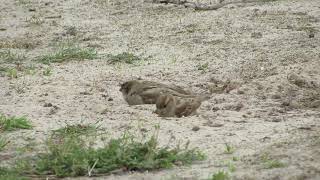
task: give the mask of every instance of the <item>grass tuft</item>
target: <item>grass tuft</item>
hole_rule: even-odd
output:
[[[0,152],[3,151],[6,146],[9,142],[10,141],[5,140],[7,139],[0,138]]]
[[[214,173],[210,179],[211,180],[229,180],[230,178],[229,174],[226,172],[222,170],[223,171],[219,171],[216,173]]]
[[[113,63],[122,63],[133,64],[137,62],[141,61],[143,60],[139,57],[131,53],[125,52],[123,52],[123,53],[115,55],[108,55],[109,59],[110,62]]]
[[[166,168],[170,168],[176,165],[180,165],[189,164],[197,160],[203,160],[205,157],[203,153],[195,149],[188,149],[188,147],[181,149],[178,147],[171,149],[167,147],[163,148],[158,147],[157,137],[153,136],[145,141],[136,141],[132,135],[125,134],[121,137],[116,139],[112,139],[103,147],[95,149],[86,145],[88,143],[77,136],[65,136],[63,140],[58,143],[51,139],[48,142],[48,152],[39,156],[39,157],[35,164],[37,174],[53,174],[59,177],[74,176],[78,176],[107,173],[117,170],[126,171],[142,171]],[[69,132],[74,132],[78,133],[78,127],[76,131],[72,128],[67,128]]]
[[[12,131],[18,129],[31,129],[32,127],[31,123],[25,118],[27,117],[7,117],[1,114],[0,115],[0,130],[3,131]]]
[[[54,53],[38,57],[36,60],[45,64],[56,63],[61,63],[67,61],[76,60],[93,59],[97,58],[97,52],[95,49],[91,48],[82,48],[74,46],[67,46],[59,48],[55,53],[54,51]]]
[[[209,67],[209,63],[208,62],[203,64],[199,64],[195,67],[197,67],[197,70],[201,71],[202,73],[206,73],[208,71]]]
[[[17,78],[18,78],[18,72],[16,68],[10,68],[6,69],[7,76],[12,79]]]
[[[44,76],[48,76],[52,75],[52,69],[49,67],[48,67],[44,69],[42,73]]]
[[[1,167],[0,168],[0,180],[27,180],[30,178],[22,177],[14,170],[9,169]]]
[[[95,133],[97,131],[98,127],[94,125],[81,125],[83,124],[69,125],[67,123],[66,127],[61,128],[53,131],[53,135],[57,135],[61,137],[73,136],[86,135],[93,133]]]
[[[285,164],[278,160],[267,160],[265,163],[265,167],[268,169],[278,168],[285,167]]]
[[[279,168],[287,166],[284,164],[286,163],[283,163],[280,161],[276,159],[271,159],[269,155],[268,154],[264,154],[262,157],[262,160],[264,164],[264,167],[268,169]]]
[[[230,154],[234,153],[235,150],[236,149],[227,143],[225,145],[225,154]]]
[[[9,50],[5,50],[7,51],[0,51],[0,62],[9,63],[15,64],[19,64],[26,58],[25,55],[21,54],[15,53]]]

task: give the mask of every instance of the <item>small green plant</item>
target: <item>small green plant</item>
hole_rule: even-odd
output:
[[[0,152],[4,149],[9,142],[10,141],[5,140],[7,139],[0,138]]]
[[[11,86],[15,91],[19,94],[25,93],[26,89],[26,83],[24,82],[18,82],[20,83],[15,83],[15,84]]]
[[[16,68],[9,68],[6,70],[7,74],[8,77],[13,79],[18,77],[18,73]]]
[[[47,67],[47,69],[46,67],[42,73],[44,76],[50,76],[52,73],[52,69],[49,67]]]
[[[163,148],[158,147],[157,135],[152,136],[151,138],[144,141],[136,141],[134,136],[125,133],[122,137],[116,139],[112,139],[103,147],[95,149],[90,146],[87,146],[87,142],[78,136],[66,136],[58,142],[54,139],[48,139],[48,152],[39,156],[38,160],[35,163],[35,171],[39,174],[53,174],[59,177],[88,175],[106,173],[111,171],[120,169],[126,171],[132,171],[137,170],[141,171],[165,168],[170,168],[176,165],[180,165],[189,164],[197,160],[202,160],[205,158],[204,154],[196,149],[188,149],[188,147],[182,148],[178,147],[171,149],[167,147]],[[79,133],[79,128],[69,127],[67,131],[72,133],[67,134]],[[92,128],[84,128],[88,130]]]
[[[9,50],[5,50],[7,51],[0,51],[0,62],[15,64],[19,64],[26,58],[25,55],[21,54],[15,53]]]
[[[0,180],[27,180],[30,178],[22,177],[17,171],[1,167],[0,168]]]
[[[271,157],[267,154],[265,154],[262,156],[262,160],[264,164],[264,167],[268,169],[278,168],[285,167],[285,164],[278,160],[270,158]]]
[[[73,136],[86,135],[96,133],[99,127],[95,125],[81,125],[83,124],[69,125],[67,123],[67,126],[53,131],[53,135],[57,135],[62,137]]]
[[[225,152],[226,154],[230,154],[234,153],[235,150],[236,149],[227,143],[225,145]]]
[[[24,70],[25,74],[30,75],[35,75],[37,71],[35,66],[34,65],[30,65],[26,67],[25,68]]]
[[[238,157],[234,156],[232,158],[233,161],[238,161],[240,159]]]
[[[198,64],[197,66],[197,70],[203,71],[201,72],[203,73],[207,72],[209,67],[209,63],[208,62],[203,64]]]
[[[231,162],[228,163],[228,168],[230,172],[232,172],[236,171],[236,166]]]
[[[230,178],[229,174],[226,172],[222,170],[220,171],[219,171],[213,174],[211,178],[209,179],[212,180],[229,180]]]
[[[278,168],[285,167],[285,164],[278,160],[269,160],[265,162],[265,166],[267,169]]]
[[[38,57],[36,60],[45,64],[56,63],[61,63],[67,61],[76,60],[93,59],[97,58],[97,53],[95,49],[91,48],[87,49],[88,48],[82,48],[74,46],[65,46],[61,47],[55,52],[54,53]]]
[[[137,62],[141,61],[143,60],[139,57],[131,53],[125,52],[123,52],[123,53],[115,55],[108,55],[109,61],[112,63],[122,63],[133,64]]]
[[[32,127],[31,123],[25,118],[27,117],[7,117],[2,114],[0,114],[0,130],[3,131],[12,131],[18,129],[31,129]]]

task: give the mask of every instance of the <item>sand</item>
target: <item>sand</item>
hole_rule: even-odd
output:
[[[199,11],[175,5],[155,4],[150,1],[106,0],[58,0],[54,1],[18,0],[7,1],[2,0],[0,12],[0,41],[29,42],[35,46],[30,48],[10,48],[14,52],[26,54],[23,64],[34,64],[38,70],[34,75],[19,73],[19,78],[0,77],[0,112],[10,116],[26,116],[35,127],[31,130],[21,130],[4,134],[11,142],[8,148],[0,154],[0,160],[4,162],[17,157],[16,148],[26,145],[32,140],[34,149],[41,149],[43,143],[52,130],[65,126],[65,124],[92,123],[99,121],[110,137],[117,137],[127,130],[143,129],[152,134],[155,125],[160,125],[159,137],[160,145],[166,145],[173,137],[174,143],[190,141],[190,147],[197,147],[207,154],[207,159],[188,166],[176,167],[172,169],[147,172],[132,172],[94,178],[93,179],[203,179],[220,170],[230,171],[230,162],[234,165],[235,171],[230,173],[233,179],[289,179],[320,179],[320,102],[320,3],[315,0],[284,0],[271,2],[230,5],[214,11]],[[173,83],[200,93],[212,92],[212,98],[201,105],[198,116],[179,118],[161,118],[154,114],[155,105],[129,106],[124,100],[119,89],[119,83],[138,78],[165,83]],[[51,64],[52,75],[44,76],[41,71],[48,66],[33,62],[34,58],[52,51],[55,43],[71,39],[80,47],[95,47],[100,55],[130,52],[147,59],[137,65],[123,64],[110,64],[108,60],[102,56],[96,60],[75,61]],[[262,159],[264,154],[285,164],[282,168],[266,169]],[[234,153],[229,154],[224,153],[226,143],[234,147]],[[50,103],[56,107],[44,107],[45,103]],[[198,131],[191,130],[196,126],[200,127]],[[226,84],[226,89],[216,90]],[[87,179],[86,176],[73,179]],[[239,161],[231,161],[234,156]]]

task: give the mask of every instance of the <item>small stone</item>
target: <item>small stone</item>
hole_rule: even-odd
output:
[[[309,36],[309,38],[314,38],[315,36],[315,34],[314,33],[310,33]]]
[[[57,113],[60,108],[57,106],[52,106],[52,108],[51,108],[49,113],[48,114],[48,115],[52,115]]]
[[[313,101],[310,105],[311,108],[316,108],[320,107],[320,100],[315,100],[317,101]]]
[[[251,34],[251,37],[254,38],[262,38],[262,33],[260,32],[255,32]]]
[[[281,95],[277,94],[274,94],[270,97],[273,99],[281,99]]]
[[[34,8],[29,8],[29,12],[33,12],[37,10]]]
[[[44,107],[52,107],[53,106],[52,103],[46,103],[45,102]]]
[[[92,95],[92,93],[85,91],[84,92],[80,92],[81,95]]]
[[[272,118],[271,122],[281,122],[283,120],[279,117],[276,117]]]
[[[281,106],[290,106],[290,102],[288,101],[283,101],[281,104]]]
[[[247,123],[247,121],[243,120],[237,120],[239,121],[234,121],[234,123]]]
[[[240,94],[244,94],[246,93],[242,90],[238,90],[237,93]]]
[[[113,101],[113,98],[110,97],[108,100],[109,101]]]
[[[200,129],[200,127],[198,126],[194,126],[192,129],[192,131],[199,131]]]
[[[214,112],[218,111],[219,110],[221,109],[218,107],[213,107],[212,110]]]
[[[141,128],[140,131],[144,133],[148,132],[149,131],[145,128]]]
[[[312,127],[304,126],[300,127],[298,127],[298,129],[305,130],[312,130]]]
[[[104,105],[100,105],[98,104],[94,106],[91,108],[94,112],[101,114],[105,114],[109,111],[108,108],[107,109]]]
[[[240,111],[244,106],[242,103],[238,103],[237,105],[236,103],[235,109],[236,111]]]
[[[224,124],[216,123],[211,123],[213,124],[208,124],[209,127],[222,127],[223,125]]]

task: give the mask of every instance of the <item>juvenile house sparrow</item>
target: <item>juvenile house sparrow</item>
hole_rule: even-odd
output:
[[[120,91],[121,91],[124,98],[129,105],[150,104],[155,104],[157,99],[160,95],[162,93],[169,94],[173,94],[177,96],[188,96],[192,95],[192,93],[183,89],[182,87],[171,85],[166,85],[164,84],[151,81],[136,80],[132,80],[124,83],[119,86],[121,86]]]
[[[161,94],[158,98],[156,102],[156,109],[155,113],[159,115],[161,117],[179,117],[188,116],[196,114],[197,109],[200,107],[202,101],[206,100],[210,98],[209,96],[206,96],[180,97],[169,94]]]

